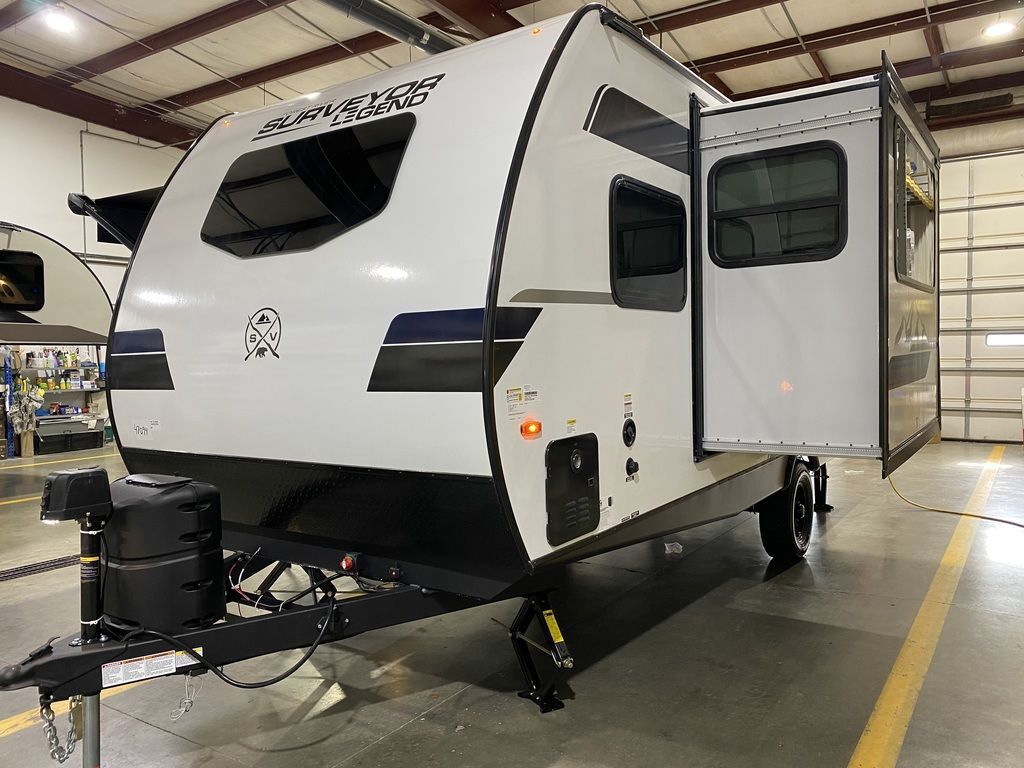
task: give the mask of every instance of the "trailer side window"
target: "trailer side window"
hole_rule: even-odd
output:
[[[406,147],[415,124],[415,116],[405,113],[247,152],[233,162],[219,188],[201,230],[201,238],[209,244],[242,258],[312,249],[379,214],[388,203]]]
[[[900,281],[928,291],[933,289],[936,255],[936,238],[935,173],[927,157],[913,139],[909,139],[903,128],[897,123],[895,131],[895,257],[896,276]]]
[[[686,295],[685,252],[685,210],[683,202],[679,197],[629,178],[619,176],[612,183],[610,222],[611,226],[611,277],[613,297],[619,306],[630,308],[675,311],[683,309]]]
[[[12,250],[0,250],[0,315],[4,315],[6,311],[39,311],[45,303],[44,285],[44,265],[41,257],[32,252]]]
[[[720,267],[740,267],[822,260],[835,256],[843,249],[846,239],[846,162],[841,149],[832,142],[817,142],[724,158],[711,169],[710,254]]]

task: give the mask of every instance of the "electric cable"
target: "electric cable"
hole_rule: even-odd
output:
[[[904,496],[895,485],[890,474],[888,480],[890,485],[895,494],[906,503],[921,510],[955,516],[964,517],[994,522],[1017,527],[1024,528],[1024,522],[999,517],[953,510],[925,505],[911,500]]]
[[[226,683],[234,687],[248,690],[268,687],[284,680],[300,669],[311,657],[320,645],[333,617],[336,601],[332,599],[328,605],[328,610],[318,635],[311,646],[306,650],[301,658],[290,668],[270,679],[252,682],[236,680],[225,673],[215,665],[203,657],[197,654],[193,648],[176,638],[163,632],[142,628],[133,630],[123,639],[126,644],[135,637],[146,635],[152,636],[164,641],[176,649],[185,653],[210,672]]]

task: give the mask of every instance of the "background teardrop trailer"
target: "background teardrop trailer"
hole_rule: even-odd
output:
[[[116,310],[109,353],[110,406],[129,471],[193,477],[220,489],[225,545],[248,575],[269,568],[268,595],[280,560],[332,573],[347,569],[395,588],[340,602],[324,619],[329,590],[316,605],[190,629],[174,636],[216,665],[513,596],[527,597],[510,632],[533,698],[546,709],[559,704],[538,674],[521,633],[538,617],[551,656],[562,671],[573,664],[546,598],[566,562],[756,508],[769,553],[797,558],[808,545],[812,505],[825,506],[823,456],[876,457],[886,475],[938,432],[936,218],[938,150],[887,61],[874,76],[733,104],[605,8],[589,5],[575,13],[325,91],[315,103],[302,99],[220,119],[189,149],[142,226],[124,226],[124,199],[74,201],[135,247]],[[71,650],[65,642],[3,673],[3,687],[37,686],[58,698],[100,689],[100,662],[167,651],[168,640],[145,635]],[[260,307],[276,311],[281,335],[274,354],[247,357],[245,329]],[[313,368],[330,400],[322,413],[291,418],[279,413],[288,390],[302,391]],[[159,419],[161,431],[141,436],[131,426]],[[913,215],[917,242],[894,236]]]

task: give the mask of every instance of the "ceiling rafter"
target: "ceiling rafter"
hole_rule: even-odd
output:
[[[769,46],[759,45],[707,57],[693,62],[703,72],[721,72],[789,58],[813,51],[821,51],[910,31],[925,29],[936,24],[970,19],[982,15],[1024,8],[1024,0],[952,0],[929,8],[896,14],[854,24],[845,25],[780,41]]]
[[[154,102],[154,106],[171,111],[219,98],[240,90],[363,54],[394,44],[393,39],[376,31],[343,41],[341,45],[331,45],[246,72],[226,77],[222,80],[179,93]],[[652,17],[660,31],[668,31],[776,4],[779,0],[725,0]],[[518,0],[499,0],[492,6],[499,11],[505,11],[529,4]],[[435,26],[447,26],[449,22],[441,13],[434,12],[420,19]],[[443,0],[453,7],[470,4],[473,0]],[[650,24],[646,19],[638,26],[650,29]],[[719,80],[725,93],[730,90]]]
[[[1020,59],[1024,54],[1024,37],[997,44],[988,45],[940,54],[938,65],[933,64],[931,56],[906,61],[894,64],[895,69],[902,79],[981,64]],[[822,77],[808,80],[753,90],[735,94],[734,98],[738,100],[776,94],[781,92],[820,85],[826,82]],[[832,80],[846,80],[878,73],[881,66],[840,73],[832,73]]]
[[[0,32],[16,25],[25,20],[48,4],[45,0],[16,0],[0,9]]]
[[[425,0],[425,4],[443,15],[452,22],[472,33],[477,39],[481,39],[516,29],[522,26],[510,13],[486,0]]]
[[[226,77],[221,80],[167,97],[153,102],[153,106],[172,111],[219,98],[238,91],[329,64],[365,54],[398,43],[394,39],[379,32],[372,32],[345,40],[338,44],[333,44],[255,69]],[[433,26],[447,25],[447,19],[437,13],[431,13],[419,19]]]
[[[808,52],[809,56],[825,82],[832,82],[832,76],[819,52],[813,50]]]
[[[236,0],[229,3],[150,35],[72,66],[52,76],[62,82],[70,80],[85,80],[188,42],[259,15],[286,4],[293,0]]]
[[[910,91],[909,94],[915,102],[924,103],[944,99],[1010,89],[1024,87],[1024,70],[1015,72],[979,78],[943,85],[922,88]]]
[[[929,53],[935,66],[939,65],[941,54],[945,52],[944,46],[937,26],[927,26],[923,32]]]
[[[706,2],[690,7],[654,15],[634,22],[646,35],[653,36],[660,32],[666,32],[707,22],[779,4],[780,0],[721,0],[717,2]]]
[[[64,114],[89,122],[115,129],[163,144],[181,144],[189,142],[198,135],[198,131],[137,108],[122,105],[101,97],[56,83],[44,77],[4,64],[0,63],[0,95]]]
[[[1024,118],[1024,105],[1012,105],[978,113],[932,118],[926,121],[931,130],[936,131],[962,127],[966,127],[985,123]]]

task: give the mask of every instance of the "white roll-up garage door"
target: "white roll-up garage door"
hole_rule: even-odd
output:
[[[941,170],[940,240],[941,254],[940,352],[943,438],[951,439],[1021,441],[1024,394],[1024,149],[1014,151],[944,160]]]

